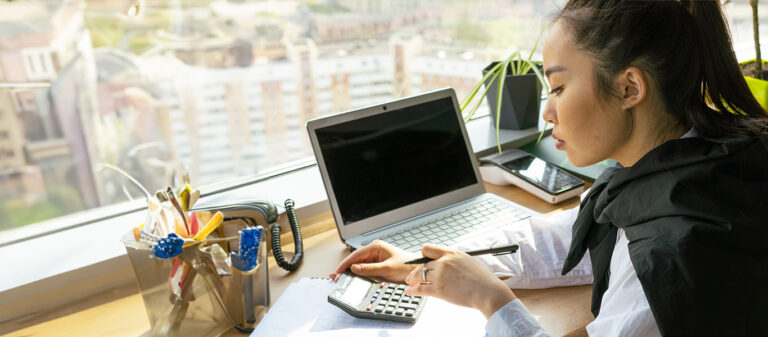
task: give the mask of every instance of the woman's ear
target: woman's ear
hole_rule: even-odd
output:
[[[623,101],[622,108],[626,110],[633,108],[643,101],[648,93],[648,89],[644,74],[638,67],[629,67],[620,74],[618,80],[619,87],[623,94]]]

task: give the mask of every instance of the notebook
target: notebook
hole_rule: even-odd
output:
[[[382,239],[408,251],[419,251],[424,242],[451,246],[501,227],[529,218],[535,212],[486,191],[466,131],[454,91],[449,88],[308,121],[307,126],[311,143],[323,181],[336,225],[342,241],[354,250],[376,239]]]

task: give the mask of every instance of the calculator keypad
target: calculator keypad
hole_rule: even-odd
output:
[[[407,285],[394,283],[382,282],[375,287],[376,289],[370,297],[370,302],[374,308],[373,311],[378,314],[386,314],[398,316],[413,317],[417,310],[421,301],[421,297],[417,296],[412,297],[404,294]]]
[[[358,277],[346,271],[339,280],[337,289],[328,295],[329,302],[336,305],[356,317],[400,321],[413,323],[418,318],[426,300],[418,296],[409,296],[404,293],[407,285],[395,283],[373,281],[364,277]]]

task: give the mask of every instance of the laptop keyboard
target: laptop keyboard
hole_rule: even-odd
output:
[[[530,217],[529,213],[495,199],[488,199],[478,203],[469,205],[444,216],[433,220],[394,232],[379,238],[407,251],[419,251],[424,243],[438,244],[448,246],[460,241],[465,235],[475,232],[479,234],[486,231],[499,228]],[[363,244],[371,243],[368,241]]]

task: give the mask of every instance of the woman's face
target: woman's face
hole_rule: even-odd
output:
[[[543,63],[545,74],[550,84],[551,92],[544,111],[543,118],[554,125],[552,135],[556,140],[557,148],[566,152],[571,164],[580,167],[590,165],[615,156],[628,141],[631,128],[631,115],[622,109],[618,103],[598,98],[595,92],[592,61],[588,55],[573,48],[570,44],[570,35],[562,21],[558,21],[551,30],[543,48]]]

